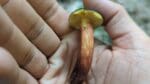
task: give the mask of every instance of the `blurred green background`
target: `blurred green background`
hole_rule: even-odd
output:
[[[149,35],[150,35],[150,27],[149,29],[150,25],[150,0],[112,0],[115,2],[119,3],[125,7],[125,8],[136,23]],[[71,12],[79,8],[83,8],[82,1],[83,0],[58,0],[61,5],[69,12]],[[111,44],[111,40],[108,35],[104,30],[103,28],[97,28],[95,31],[95,37],[97,40],[101,40],[105,43],[107,44]]]

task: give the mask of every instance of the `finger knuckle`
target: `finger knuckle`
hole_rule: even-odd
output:
[[[117,8],[118,6],[118,11],[125,11],[125,10],[124,6],[123,6],[119,4],[118,4]]]
[[[30,41],[31,40],[32,41],[37,39],[43,32],[45,28],[45,26],[43,22],[41,22],[41,20],[36,21],[38,22],[34,22],[36,23],[32,25],[30,29],[26,34]]]
[[[23,67],[27,66],[31,61],[32,60],[34,56],[34,51],[33,53],[34,48],[32,47],[30,47],[26,53],[22,58],[22,62],[19,62],[22,64],[19,64]]]
[[[5,5],[11,0],[0,0],[0,5],[4,6]]]

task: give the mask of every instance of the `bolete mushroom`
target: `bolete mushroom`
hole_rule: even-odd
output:
[[[76,74],[74,75],[78,77],[74,79],[73,79],[71,83],[72,84],[82,84],[86,79],[89,71],[91,67],[92,58],[93,54],[94,44],[94,39],[93,30],[94,28],[99,26],[103,23],[103,19],[101,15],[97,12],[92,10],[80,9],[77,10],[72,13],[71,14],[69,18],[69,22],[70,26],[76,29],[79,29],[81,32],[81,51],[80,55],[78,59],[78,64],[75,66],[77,67],[75,72],[72,72]]]

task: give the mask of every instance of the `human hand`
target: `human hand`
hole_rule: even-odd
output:
[[[150,55],[150,47],[149,42],[150,44],[150,39],[131,19],[126,12],[123,7],[117,4],[112,2],[109,0],[84,0],[84,3],[86,8],[95,10],[101,13],[104,17],[105,21],[104,25],[105,29],[108,33],[110,36],[112,40],[112,46],[110,47],[105,46],[107,45],[102,45],[96,46],[94,51],[94,55],[91,72],[90,72],[88,80],[89,84],[149,84],[150,82]]]
[[[39,14],[53,29],[57,34],[60,37],[63,36],[61,42],[55,38],[59,38],[51,35],[54,35],[49,32],[44,31],[44,37],[41,33],[38,41],[33,41],[27,36],[26,40],[25,39],[25,36],[21,35],[20,31],[16,30],[18,35],[13,36],[19,36],[13,39],[8,41],[11,44],[0,44],[5,48],[12,54],[15,59],[17,59],[17,63],[14,60],[2,47],[1,50],[1,54],[0,54],[2,62],[0,66],[2,67],[2,71],[7,71],[5,72],[1,72],[0,76],[15,82],[19,84],[37,84],[36,78],[41,78],[40,81],[41,84],[65,84],[68,80],[75,65],[77,56],[79,55],[80,48],[79,45],[79,32],[74,32],[69,34],[65,36],[64,35],[69,31],[67,19],[68,15],[65,11],[58,7],[58,5],[50,7],[55,0],[44,0],[46,1],[38,0],[28,0],[29,2]],[[134,23],[128,16],[125,11],[121,7],[117,5],[113,5],[109,1],[99,0],[100,1],[93,0],[93,3],[89,1],[84,0],[86,7],[96,10],[104,15],[105,21],[105,26],[107,31],[113,40],[112,50],[105,45],[99,45],[95,47],[91,72],[89,74],[89,84],[102,84],[106,83],[111,84],[121,84],[132,83],[132,82],[137,84],[143,82],[149,82],[148,77],[149,79],[149,59],[148,55],[150,54],[148,45],[149,39]],[[28,29],[32,28],[30,23],[39,20],[30,18],[32,17],[40,17],[33,11],[29,13],[29,9],[31,9],[25,0],[26,5],[20,3],[23,2],[18,0],[18,5],[17,5],[14,0],[10,2],[14,5],[8,5],[4,6],[4,8],[13,21],[23,33],[28,31]],[[30,62],[31,58],[27,57],[29,63],[28,67],[22,65],[25,59],[18,56],[25,56],[25,51],[31,50],[30,49],[30,44],[36,46],[40,50],[33,48],[38,51],[28,51],[33,55],[38,57],[32,62],[34,63]],[[8,19],[4,19],[5,13],[3,13],[0,18],[2,18],[0,23],[5,23],[5,25],[3,24],[2,28],[9,33],[10,28],[14,26]],[[6,42],[4,36],[8,36],[7,33],[2,33],[5,31],[0,31],[1,37],[0,43]],[[52,46],[54,45],[58,47],[59,44],[59,47],[56,51],[54,47],[49,47],[50,45]],[[29,44],[29,48],[26,49],[26,42],[27,40]],[[49,60],[49,64],[47,63],[46,56],[50,56]],[[55,6],[60,12],[56,11],[53,15]],[[53,54],[45,54],[51,51],[56,52],[52,55]],[[36,27],[40,27],[42,23],[35,22],[35,24],[41,24]],[[19,79],[16,79],[18,73],[20,74]],[[12,10],[11,12],[10,8],[14,8],[19,10]],[[23,67],[24,68],[19,68],[16,63]],[[44,12],[48,10],[51,10],[51,12],[47,12],[47,14]],[[56,39],[56,41],[52,42],[52,39]],[[125,71],[122,73],[120,73],[120,70]],[[15,15],[17,15],[24,15],[21,17]],[[62,24],[58,24],[59,20]],[[48,71],[46,66],[49,66]],[[19,8],[18,6],[19,4],[21,7]],[[16,12],[20,10],[22,12]],[[51,38],[45,38],[50,36]],[[21,51],[23,53],[17,53]],[[29,42],[27,38],[31,41]],[[55,45],[54,43],[59,43]],[[26,72],[27,70],[30,74]],[[45,75],[43,77],[44,71]],[[9,22],[12,24],[8,24]],[[43,4],[45,5],[38,5]],[[25,19],[22,18],[25,17]],[[16,29],[18,28],[13,28]],[[49,31],[51,30],[46,30]],[[6,24],[7,21],[7,25]]]
[[[68,16],[69,14],[56,3],[56,0],[27,0],[0,0],[0,31],[0,47],[1,45],[0,54],[0,83],[8,82],[11,84],[37,84],[38,82],[48,70],[50,66],[50,64],[48,64],[48,60],[46,58],[52,59],[50,58],[56,56],[52,56],[53,54],[57,49],[60,45],[60,41],[64,35],[70,31],[68,27]]]
[[[113,40],[113,44],[111,46],[96,44],[93,56],[93,61],[91,69],[90,73],[89,71],[88,82],[90,84],[139,84],[148,83],[150,82],[149,77],[150,79],[150,57],[149,59],[150,51],[149,47],[150,38],[136,25],[128,15],[124,9],[123,7],[108,0],[83,0],[86,8],[98,11],[99,12],[104,16],[105,23],[104,24],[106,30],[112,39]],[[58,63],[62,64],[61,66],[54,69],[56,71],[60,71],[56,75],[52,75],[50,74],[54,71],[49,70],[45,76],[48,75],[46,76],[48,77],[41,81],[43,81],[54,84],[66,84],[70,78],[71,73],[75,65],[77,57],[80,53],[79,51],[80,51],[79,47],[80,37],[78,36],[78,32],[74,32],[66,36],[62,41],[62,43],[59,48],[56,52],[54,56],[57,55],[58,57],[61,56],[65,59],[53,62],[54,63],[59,64]]]

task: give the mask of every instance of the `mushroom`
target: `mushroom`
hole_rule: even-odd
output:
[[[91,67],[93,53],[94,45],[94,41],[93,28],[100,26],[103,22],[103,18],[102,17],[98,12],[91,10],[81,9],[79,9],[77,10],[72,13],[71,14],[69,18],[69,22],[70,26],[76,29],[79,29],[81,32],[81,50],[79,58],[78,56],[78,61],[76,67],[76,68],[73,72],[74,76],[77,76],[75,77],[77,78],[73,77],[74,79],[71,80],[71,84],[82,84],[86,79],[89,71]]]

